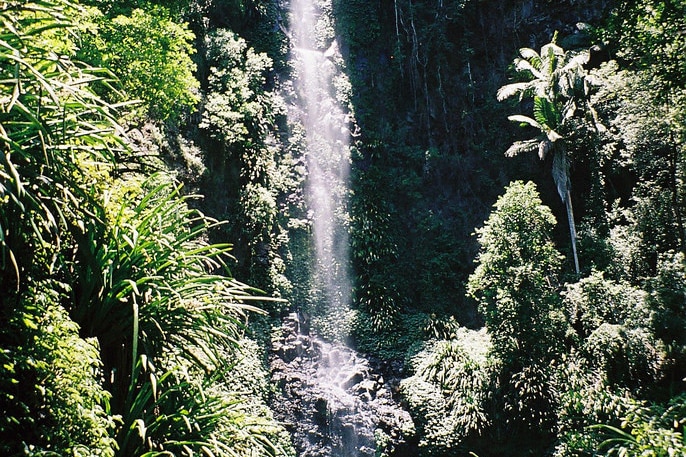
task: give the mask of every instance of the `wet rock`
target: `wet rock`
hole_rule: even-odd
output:
[[[270,359],[273,382],[278,389],[271,403],[277,417],[291,433],[299,457],[373,457],[382,453],[388,456],[414,455],[414,425],[408,412],[404,411],[392,395],[396,382],[393,372],[399,366],[392,366],[390,370],[378,370],[383,365],[369,360],[347,347],[326,342],[310,332],[306,335],[297,333],[297,316],[290,315],[285,321],[279,336],[274,340]],[[377,443],[375,433],[384,436],[383,443]]]

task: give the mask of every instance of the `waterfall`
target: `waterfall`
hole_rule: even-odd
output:
[[[343,70],[345,66],[333,28],[332,0],[291,0],[288,34],[291,40],[292,88],[289,106],[289,122],[293,127],[293,141],[304,153],[307,170],[305,190],[314,254],[308,310],[322,318],[329,333],[327,341],[319,335],[321,329],[314,324],[312,333],[306,313],[294,312],[285,319],[281,328],[272,334],[271,373],[273,382],[279,387],[279,396],[271,403],[274,411],[290,432],[299,457],[373,457],[380,454],[391,456],[403,447],[414,429],[410,416],[397,405],[393,397],[393,381],[384,377],[369,360],[343,344],[348,331],[345,323],[349,313],[352,289],[349,268],[349,204],[350,141],[354,127],[353,115],[349,106],[350,84]]]
[[[351,283],[348,268],[349,261],[348,210],[350,155],[349,145],[352,116],[341,100],[346,96],[341,92],[348,84],[346,75],[341,71],[343,61],[331,26],[323,9],[331,7],[331,0],[291,0],[290,35],[292,40],[295,75],[293,82],[299,108],[298,117],[305,131],[307,175],[306,198],[310,213],[315,250],[313,282],[319,296],[320,308],[327,313],[345,311],[349,306],[351,295]]]

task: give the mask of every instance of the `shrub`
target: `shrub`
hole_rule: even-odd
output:
[[[185,110],[193,109],[199,100],[199,83],[194,75],[196,67],[190,56],[196,51],[193,45],[194,35],[187,25],[175,22],[165,7],[155,6],[146,10],[138,8],[133,10],[127,15],[122,14],[110,19],[104,16],[94,9],[90,9],[91,18],[90,23],[83,26],[89,33],[83,33],[83,44],[79,56],[89,63],[108,68],[117,75],[126,94],[125,100],[140,99],[144,104],[144,114],[163,121],[176,118]],[[114,98],[121,97],[116,93],[108,91],[107,96]]]
[[[22,297],[18,307],[7,318],[0,329],[0,410],[2,414],[0,421],[0,450],[3,455],[16,455],[25,450],[31,454],[52,453],[63,455],[113,457],[116,447],[114,436],[117,419],[109,414],[109,394],[101,386],[102,370],[97,339],[80,339],[78,325],[70,319],[60,302],[66,299],[67,286],[50,280],[34,284]]]
[[[468,439],[481,435],[490,424],[490,419],[486,412],[486,405],[489,382],[487,359],[486,355],[490,348],[490,340],[484,329],[476,332],[460,328],[454,340],[431,341],[417,354],[410,360],[410,368],[415,374],[401,382],[401,392],[408,404],[412,415],[416,422],[420,439],[419,447],[422,455],[450,455],[456,449],[464,446]]]

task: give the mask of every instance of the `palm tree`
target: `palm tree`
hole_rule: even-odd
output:
[[[505,152],[506,156],[512,157],[524,152],[538,151],[539,159],[544,160],[548,154],[552,154],[552,174],[560,197],[565,204],[569,226],[576,273],[580,273],[576,242],[577,238],[571,196],[570,163],[565,145],[570,136],[563,133],[569,130],[570,121],[590,115],[594,127],[601,128],[591,107],[588,102],[589,86],[583,65],[588,59],[587,54],[573,54],[565,51],[556,44],[557,32],[551,42],[542,47],[540,54],[531,48],[523,48],[519,50],[521,57],[515,59],[514,64],[517,72],[526,76],[529,80],[505,85],[498,90],[497,98],[500,102],[517,94],[520,101],[525,98],[534,98],[533,118],[525,115],[514,115],[507,117],[512,121],[535,128],[540,132],[537,136],[528,140],[516,141]]]

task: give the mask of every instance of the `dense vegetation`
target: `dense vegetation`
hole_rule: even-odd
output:
[[[672,456],[685,454],[686,400],[686,149],[686,3],[682,0],[546,1],[317,0],[326,18],[318,32],[339,42],[349,83],[339,95],[355,118],[350,214],[354,299],[351,312],[340,317],[358,349],[382,359],[404,360],[406,372],[398,390],[416,422],[418,455]],[[4,455],[295,455],[286,430],[272,418],[266,356],[270,326],[290,309],[319,314],[318,292],[312,284],[311,219],[303,193],[306,176],[302,127],[286,115],[296,95],[289,83],[287,16],[280,2],[249,0],[0,1],[0,146],[0,451]],[[323,334],[332,323],[314,319]]]

